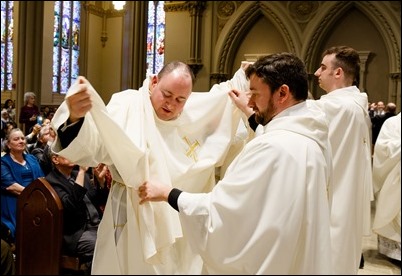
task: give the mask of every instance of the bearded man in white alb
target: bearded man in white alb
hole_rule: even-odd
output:
[[[255,112],[256,121],[263,126],[263,131],[248,143],[229,166],[224,176],[209,193],[191,193],[163,184],[167,179],[153,177],[138,188],[141,206],[146,206],[151,201],[166,201],[179,213],[184,232],[193,249],[201,255],[204,261],[203,273],[215,275],[253,275],[257,274],[286,275],[332,275],[331,261],[329,196],[330,175],[332,168],[330,161],[330,146],[328,142],[328,128],[323,111],[308,107],[305,101],[308,94],[308,76],[302,61],[292,53],[281,53],[261,57],[246,69],[246,74],[250,80],[250,94],[249,105]],[[239,91],[235,91],[234,95],[239,95]]]

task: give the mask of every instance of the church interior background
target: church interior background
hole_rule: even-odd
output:
[[[361,58],[360,89],[368,93],[370,102],[384,101],[397,103],[397,113],[401,108],[401,1],[188,1],[1,1],[2,16],[1,43],[2,47],[1,96],[2,104],[9,98],[15,101],[17,111],[23,104],[23,94],[28,91],[36,93],[38,106],[58,106],[63,100],[67,89],[78,75],[84,75],[88,79],[106,103],[114,93],[127,89],[138,89],[147,75],[155,73],[164,63],[179,59],[188,63],[196,75],[194,91],[208,91],[214,84],[230,78],[244,60],[253,61],[262,55],[278,52],[294,52],[306,63],[310,79],[310,92],[318,99],[324,92],[319,88],[313,74],[319,66],[323,50],[333,45],[348,45],[358,50]],[[123,5],[117,9],[117,2]]]

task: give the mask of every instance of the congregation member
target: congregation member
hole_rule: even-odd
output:
[[[13,122],[12,121],[7,110],[6,109],[2,109],[4,110],[1,110],[1,129],[3,133],[3,129],[6,127],[7,123]],[[2,138],[4,138],[3,136]]]
[[[11,121],[16,122],[16,114],[15,101],[11,99],[7,99],[4,103],[2,110],[6,110],[8,113],[9,117]]]
[[[184,233],[195,252],[199,253],[204,261],[203,273],[215,275],[282,274],[332,274],[331,259],[330,218],[330,192],[331,159],[328,141],[328,128],[324,114],[318,109],[308,107],[306,101],[308,94],[308,76],[303,62],[293,54],[283,53],[261,57],[246,69],[246,74],[250,81],[250,93],[249,105],[254,110],[256,122],[263,126],[263,132],[249,142],[229,166],[224,176],[209,193],[191,193],[170,185],[169,180],[154,176],[138,188],[141,207],[153,201],[167,201],[179,214]],[[232,91],[236,96],[241,91]]]
[[[163,204],[153,203],[138,207],[138,196],[136,190],[140,184],[151,176],[158,176],[170,180],[171,185],[193,192],[208,192],[215,184],[215,169],[223,164],[239,125],[242,114],[233,104],[227,94],[230,89],[248,90],[249,86],[243,68],[239,69],[231,80],[214,85],[209,92],[192,92],[194,77],[190,67],[186,63],[174,61],[166,64],[158,74],[147,78],[138,90],[129,89],[113,95],[107,107],[86,78],[79,77],[76,83],[70,87],[65,100],[58,109],[51,123],[58,133],[51,150],[82,166],[96,167],[100,162],[108,166],[113,179],[103,218],[99,226],[91,274],[201,274],[202,261],[199,255],[192,252],[187,241],[183,236],[178,214]]]
[[[17,211],[17,198],[21,193],[31,182],[39,177],[45,176],[37,160],[33,155],[26,153],[26,141],[25,136],[20,128],[13,128],[8,134],[5,141],[5,153],[1,158],[1,221],[10,231],[12,240],[15,240]]]
[[[391,117],[396,115],[396,104],[391,102],[386,105],[386,106],[383,114],[378,114],[371,118],[372,128],[372,146],[374,147],[378,136],[382,126],[385,121],[386,120]]]
[[[30,149],[30,153],[36,157],[43,171],[46,176],[52,169],[52,163],[49,157],[50,151],[51,151],[50,147],[51,143],[55,140],[56,134],[50,124],[50,123],[42,126],[37,136],[37,141]]]
[[[401,255],[401,112],[397,115],[389,118],[384,122],[379,134],[374,148],[373,161],[373,183],[376,201],[376,207],[373,225],[373,230],[378,236],[378,252],[396,261],[400,267]]]
[[[37,124],[37,117],[40,113],[39,108],[36,104],[36,94],[33,92],[26,92],[24,95],[24,105],[20,108],[19,119],[19,123],[22,124],[22,125],[25,135],[27,135],[31,132],[34,125]]]
[[[87,167],[81,167],[77,168],[76,164],[63,157],[51,152],[49,158],[53,165],[53,169],[47,174],[46,178],[55,190],[60,198],[63,205],[63,243],[62,247],[64,252],[69,255],[78,256],[81,263],[85,266],[83,269],[87,275],[91,275],[91,268],[95,245],[97,237],[97,230],[103,214],[100,207],[105,205],[108,194],[108,189],[104,186],[93,185],[87,173]],[[98,182],[105,184],[104,180]],[[96,173],[96,177],[100,176]]]

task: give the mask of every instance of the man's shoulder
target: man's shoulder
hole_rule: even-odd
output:
[[[128,89],[114,94],[113,95],[107,106],[108,110],[111,114],[120,114],[125,113],[128,109],[132,108],[132,107],[142,103],[142,98],[143,100],[142,94],[139,90]]]
[[[66,188],[64,187],[69,185],[65,185],[66,183],[70,185],[67,178],[63,177],[59,177],[59,174],[55,171],[58,169],[52,169],[45,177],[45,178],[53,188],[54,187],[57,193],[58,191],[57,187],[61,187]]]
[[[139,97],[141,93],[138,93],[141,91],[132,89],[127,89],[113,94],[111,100],[127,101],[125,100],[130,99],[137,97]]]

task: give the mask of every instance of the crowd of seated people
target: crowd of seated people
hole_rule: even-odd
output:
[[[27,147],[28,151],[31,146],[36,142],[37,136],[41,127],[50,123],[57,108],[58,107],[52,107],[46,106],[39,110],[37,115],[35,115],[35,120],[24,119],[29,121],[30,126],[25,129],[26,133]],[[7,133],[13,128],[19,127],[22,131],[23,130],[25,123],[18,123],[16,120],[16,116],[15,103],[12,99],[7,99],[2,107],[1,112],[1,150],[2,154],[4,153],[3,148],[3,142]],[[34,104],[35,97],[30,98],[29,93],[26,97],[28,102],[33,102]],[[21,108],[20,114],[28,114],[28,112],[21,112],[27,108],[26,106],[25,108]],[[36,110],[36,106],[32,108]]]
[[[111,177],[107,165],[101,164],[93,168],[83,168],[71,163],[63,157],[53,154],[50,149],[51,144],[55,139],[57,133],[52,129],[51,122],[55,110],[46,107],[39,113],[43,118],[42,122],[37,122],[31,127],[29,133],[25,134],[15,121],[10,119],[9,113],[3,107],[2,112],[1,147],[1,219],[2,255],[2,269],[7,267],[7,275],[15,275],[14,257],[10,259],[6,249],[15,255],[16,221],[17,197],[32,181],[40,177],[45,177],[57,192],[63,204],[64,220],[64,230],[63,252],[78,256],[87,267],[86,273],[90,274],[90,266],[95,244],[97,226],[102,216],[111,182]],[[3,252],[5,264],[3,264]],[[13,264],[8,263],[12,259]]]

